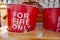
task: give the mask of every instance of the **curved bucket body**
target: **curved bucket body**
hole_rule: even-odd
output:
[[[38,8],[31,6],[26,5],[14,4],[8,4],[8,30],[14,32],[27,32],[35,29],[36,21],[36,20],[38,13]]]
[[[43,15],[44,23],[44,27],[47,29],[55,31],[60,32],[60,8],[45,8],[43,11]]]

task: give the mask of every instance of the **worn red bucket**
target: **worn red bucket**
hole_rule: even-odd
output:
[[[44,23],[44,27],[47,29],[55,31],[60,32],[60,8],[45,8],[43,11],[43,15]]]
[[[26,5],[14,4],[8,4],[8,11],[7,9],[8,13],[8,30],[12,32],[27,32],[35,29],[36,21],[37,16],[38,12],[38,8],[36,7],[30,6],[32,5]]]

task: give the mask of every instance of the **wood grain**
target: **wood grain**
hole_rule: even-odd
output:
[[[42,39],[47,40],[60,40],[60,33],[59,32],[55,32],[50,30],[48,30],[40,26],[41,27],[37,26],[35,30],[25,33],[20,33],[8,32],[8,37],[6,38],[2,38],[4,37],[0,36],[0,40],[44,40]]]

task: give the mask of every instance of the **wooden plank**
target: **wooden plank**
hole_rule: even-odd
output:
[[[16,33],[12,32],[6,32],[8,33],[7,37],[8,36],[7,38],[3,38],[3,36],[0,36],[0,39],[2,40],[6,39],[4,40],[11,40],[9,39],[14,40],[12,39],[17,40],[44,40],[42,39],[49,40],[60,40],[60,32],[56,32],[49,30],[46,29],[41,26],[39,26],[37,25],[36,29],[32,31],[25,33],[18,33],[14,32]],[[39,25],[40,25],[40,24],[39,23]],[[3,33],[3,32],[2,31],[2,33]],[[0,33],[0,35],[1,35],[1,34]]]

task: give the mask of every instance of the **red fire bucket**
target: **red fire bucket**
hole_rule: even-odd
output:
[[[45,8],[43,11],[43,15],[44,23],[44,27],[47,29],[55,31],[60,32],[60,8]]]
[[[32,6],[26,5],[14,4],[8,4],[8,30],[12,32],[27,32],[35,29],[36,21],[37,16],[38,12],[38,8]]]

